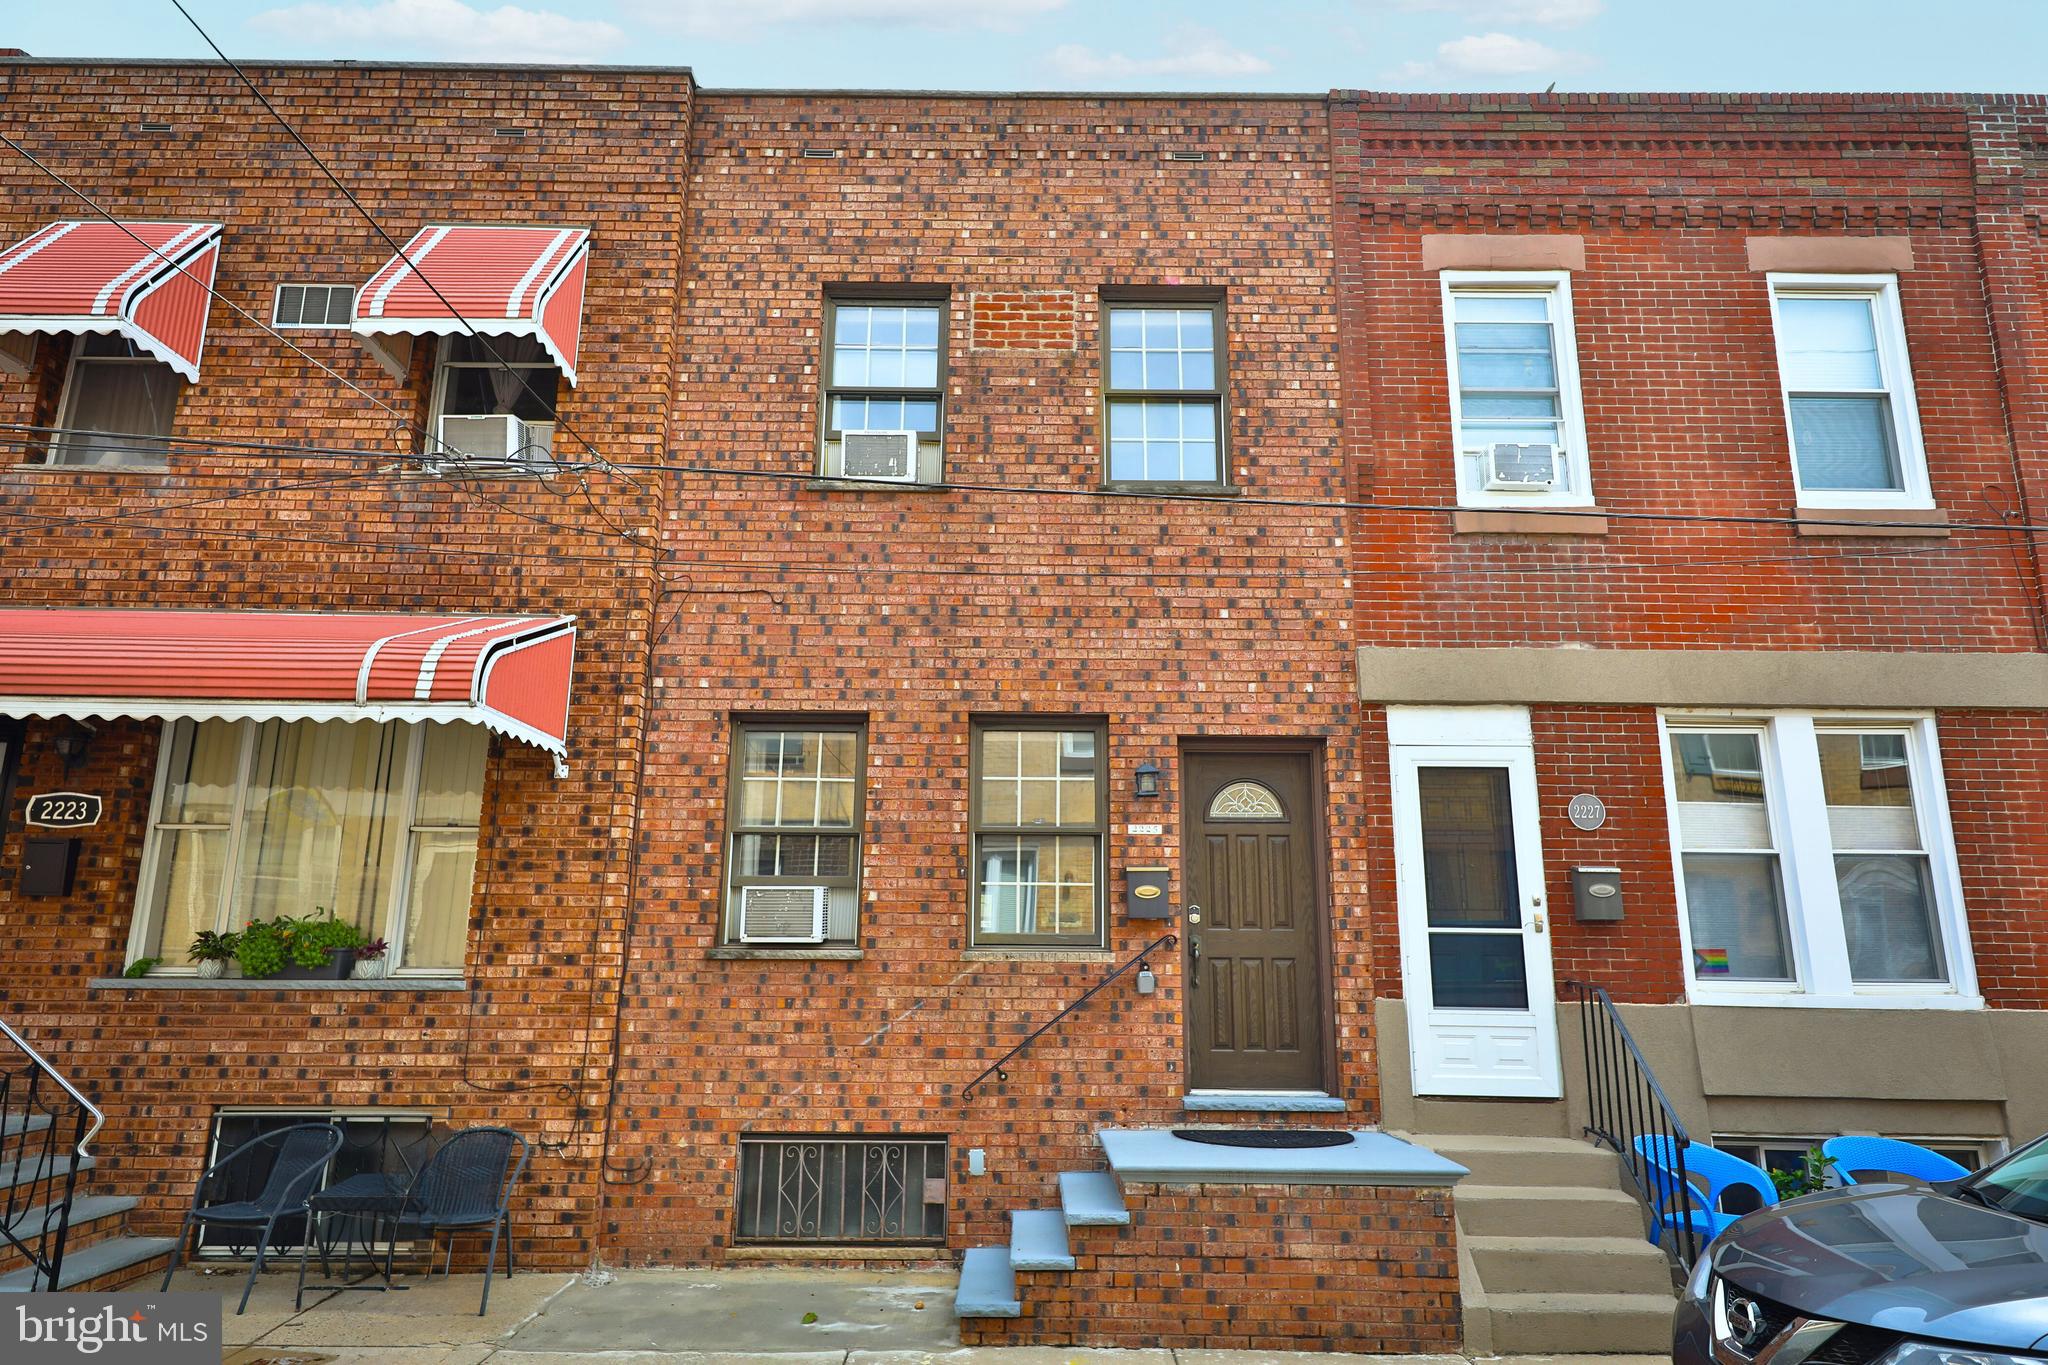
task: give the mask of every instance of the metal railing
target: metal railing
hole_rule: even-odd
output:
[[[1704,1244],[1690,1214],[1701,1204],[1686,1167],[1685,1150],[1690,1139],[1683,1123],[1604,987],[1569,979],[1563,985],[1579,1007],[1589,1113],[1586,1134],[1616,1151],[1633,1191],[1644,1210],[1657,1240],[1683,1271],[1691,1270]],[[1644,1139],[1661,1160],[1648,1161],[1637,1144]]]
[[[1163,948],[1177,945],[1177,933],[1168,933],[1155,940],[1041,1025],[965,1086],[962,1092],[963,1099],[993,1075],[1000,1082],[1008,1079],[1006,1065],[1104,989],[1133,969],[1145,970],[1151,955]]]
[[[755,1243],[858,1245],[944,1244],[946,1233],[947,1139],[894,1136],[789,1136],[749,1134],[740,1138],[740,1177],[735,1229],[738,1242]]]
[[[87,1145],[103,1125],[104,1115],[11,1026],[0,1019],[5,1046],[0,1048],[0,1176],[11,1180],[0,1197],[0,1237],[27,1260],[31,1273],[30,1290],[51,1291],[59,1287],[77,1176],[87,1156]]]

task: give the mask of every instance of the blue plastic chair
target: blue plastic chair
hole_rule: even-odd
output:
[[[1660,1245],[1664,1231],[1689,1225],[1703,1247],[1750,1210],[1728,1211],[1722,1209],[1724,1195],[1744,1189],[1755,1195],[1760,1208],[1778,1203],[1777,1188],[1766,1171],[1718,1149],[1698,1143],[1685,1143],[1683,1154],[1686,1179],[1679,1179],[1676,1141],[1662,1136],[1638,1137],[1635,1147],[1657,1206],[1650,1241]]]
[[[1965,1167],[1939,1154],[1909,1142],[1875,1136],[1838,1136],[1822,1143],[1822,1154],[1835,1160],[1834,1170],[1845,1185],[1868,1183],[1888,1175],[1898,1175],[1929,1183],[1961,1179],[1970,1173]],[[1859,1181],[1859,1173],[1872,1179]]]

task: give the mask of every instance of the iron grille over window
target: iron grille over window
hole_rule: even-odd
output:
[[[741,1138],[737,1240],[752,1243],[938,1245],[945,1240],[947,1143],[944,1138],[778,1136]]]

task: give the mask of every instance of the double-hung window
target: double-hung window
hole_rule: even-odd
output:
[[[50,443],[48,462],[61,465],[156,465],[165,460],[183,380],[169,365],[139,350],[124,337],[88,333],[75,341],[56,421],[61,433]]]
[[[1450,376],[1450,398],[1459,503],[1470,506],[1587,506],[1592,502],[1573,325],[1570,277],[1565,271],[1442,271],[1440,275]]]
[[[1105,301],[1107,370],[1105,404],[1108,439],[1108,480],[1111,484],[1219,489],[1229,484],[1224,440],[1223,355],[1223,306],[1221,302],[1145,303]]]
[[[186,969],[186,948],[200,931],[232,932],[255,919],[335,916],[390,944],[393,972],[451,975],[462,969],[474,881],[487,732],[470,724],[285,721],[177,720],[166,727],[130,958],[161,958],[172,973]]]
[[[823,418],[821,472],[827,476],[935,485],[941,481],[945,374],[945,299],[835,297],[828,300],[827,382]]]
[[[1968,1001],[1975,989],[1947,822],[1932,721],[1780,714],[1748,720],[1667,719],[1667,762],[1673,834],[1691,980],[1701,998],[1856,1003],[1893,999]]]
[[[1107,821],[1102,728],[1006,721],[978,723],[974,729],[973,840],[975,879],[973,941],[980,945],[1097,946],[1102,942],[1103,836]]]
[[[726,943],[785,948],[822,944],[853,945],[857,940],[864,733],[859,723],[808,724],[743,721],[736,729],[729,825]]]
[[[1779,365],[1799,504],[1819,508],[1932,507],[1896,277],[1772,274],[1769,279]]]

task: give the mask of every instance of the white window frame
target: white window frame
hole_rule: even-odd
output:
[[[1594,507],[1576,344],[1570,270],[1497,271],[1445,270],[1438,273],[1449,392],[1451,443],[1459,506],[1499,508]],[[1548,304],[1560,403],[1562,449],[1559,463],[1569,488],[1547,490],[1488,490],[1474,475],[1474,464],[1462,444],[1463,416],[1454,302],[1456,295],[1481,293],[1542,296]]]
[[[59,448],[68,440],[75,424],[74,416],[77,399],[77,371],[81,363],[96,365],[158,365],[169,371],[180,386],[173,399],[171,431],[160,437],[133,436],[134,441],[161,440],[168,444],[175,436],[177,412],[182,402],[184,380],[162,360],[145,354],[130,356],[86,356],[85,351],[88,334],[80,334],[72,338],[55,423],[60,434],[52,438],[45,456],[46,463],[63,467],[113,469],[161,469],[167,466],[168,452],[145,459],[125,460],[110,466],[67,465],[57,459]],[[122,433],[104,433],[118,437]]]
[[[403,950],[411,909],[411,894],[419,834],[474,828],[470,826],[420,826],[415,822],[427,722],[383,722],[412,728],[405,771],[400,777],[407,820],[404,846],[398,864],[388,922],[384,930],[390,976],[446,980],[461,977],[467,966],[410,968],[403,965]],[[157,819],[167,793],[175,720],[164,721],[160,737],[157,767],[147,819],[146,832],[124,966],[151,955],[149,948],[160,867],[161,833],[186,829],[219,829],[219,824],[163,824]],[[240,742],[236,782],[223,859],[225,877],[217,933],[236,929],[240,918],[233,900],[234,882],[239,867],[246,798],[251,784],[257,730],[263,721],[236,718]],[[195,965],[169,961],[171,949],[158,949],[164,960],[151,970],[151,976],[195,977]],[[186,945],[173,945],[175,953],[181,957]]]
[[[1890,274],[1818,274],[1770,272],[1766,277],[1787,449],[1799,508],[1840,510],[1885,509],[1934,509],[1897,276]],[[1807,490],[1804,485],[1796,446],[1780,302],[1783,297],[1831,296],[1870,298],[1881,373],[1891,405],[1902,488],[1898,490]]]
[[[1981,1009],[1985,1006],[1978,987],[1934,717],[1931,713],[1787,712],[1731,712],[1676,709],[1658,714],[1658,737],[1679,937],[1690,1000],[1700,1004],[1837,1008]],[[1792,983],[1727,981],[1696,975],[1683,867],[1677,788],[1671,760],[1671,733],[1722,728],[1761,734],[1767,808],[1778,853],[1784,905],[1796,979]],[[1947,983],[1855,983],[1851,976],[1816,736],[1831,731],[1902,733],[1907,739],[1907,762],[1949,978]]]
[[[445,412],[446,391],[451,370],[459,369],[498,370],[506,367],[495,361],[455,361],[448,358],[447,336],[436,343],[430,396],[428,430],[431,434],[428,455],[441,453],[440,424]],[[545,466],[552,452],[557,422],[551,421],[526,421],[528,429],[546,428],[548,449],[533,461],[537,471]],[[561,374],[559,367],[551,363],[510,364],[516,370],[554,371],[557,376],[556,408],[559,413]],[[495,338],[487,334],[480,339],[488,346]],[[507,466],[505,472],[517,474],[521,471]]]

